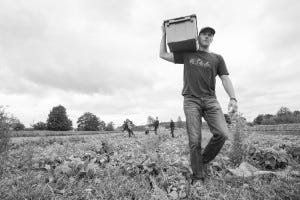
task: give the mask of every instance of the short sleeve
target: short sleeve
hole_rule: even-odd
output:
[[[174,57],[174,63],[177,64],[184,64],[184,53],[175,52],[173,53]]]
[[[217,72],[218,75],[220,76],[225,75],[229,75],[225,62],[222,56],[220,55],[218,55],[219,61]]]

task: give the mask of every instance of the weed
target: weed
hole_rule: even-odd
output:
[[[0,154],[7,151],[8,149],[10,139],[9,130],[9,124],[8,122],[9,118],[3,107],[4,106],[0,106]]]
[[[70,136],[72,137],[68,137],[68,141],[72,143],[85,143],[86,141],[84,137],[76,136]]]
[[[229,154],[229,157],[234,165],[238,165],[242,162],[246,155],[246,152],[244,144],[243,144],[245,140],[246,135],[244,130],[245,128],[246,123],[244,118],[240,115],[242,114],[236,114],[232,116],[231,116],[233,135],[233,140],[232,144],[231,151]]]

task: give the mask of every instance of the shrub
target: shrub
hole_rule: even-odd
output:
[[[12,126],[13,130],[17,131],[24,130],[25,129],[25,125],[23,124],[19,121],[20,122],[18,122],[12,125],[14,126],[13,127]]]
[[[9,145],[10,138],[9,131],[9,118],[6,113],[3,107],[4,106],[0,106],[0,180],[3,174],[5,174],[7,162],[6,162],[8,157],[7,152]]]
[[[0,106],[0,154],[4,152],[8,149],[8,144],[10,139],[9,132],[9,118],[6,113],[4,108],[2,107],[4,106]]]
[[[36,124],[30,125],[32,126],[34,130],[47,130],[47,124],[43,122],[37,122]]]
[[[78,130],[83,131],[98,131],[100,130],[101,122],[97,116],[89,112],[87,112],[78,118],[77,122],[78,126]]]
[[[110,122],[106,125],[105,130],[106,131],[114,131],[114,126],[113,122]]]

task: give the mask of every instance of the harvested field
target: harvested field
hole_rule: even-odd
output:
[[[146,135],[142,132],[136,132],[136,137],[129,139],[126,133],[57,137],[42,137],[33,140],[29,139],[12,143],[6,155],[1,155],[1,164],[0,199],[296,199],[300,197],[299,191],[300,185],[300,154],[297,149],[300,145],[300,136],[274,136],[251,133],[245,137],[240,151],[244,152],[243,161],[252,165],[259,172],[265,171],[273,173],[253,173],[248,176],[239,176],[237,172],[239,166],[231,160],[232,153],[233,139],[228,140],[221,152],[209,166],[210,176],[203,185],[193,186],[189,185],[189,153],[187,137],[184,129],[175,130],[176,138],[171,138],[168,130],[161,130],[158,135]],[[208,130],[203,130],[203,144],[205,145],[211,135]]]

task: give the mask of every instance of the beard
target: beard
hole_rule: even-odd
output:
[[[203,48],[208,48],[210,45],[210,43],[206,43],[205,41],[205,43],[199,42],[199,46]]]
[[[198,38],[198,43],[200,47],[204,48],[208,48],[210,46],[210,42],[208,41],[202,41],[200,40],[202,39]]]

